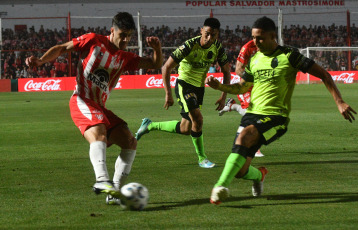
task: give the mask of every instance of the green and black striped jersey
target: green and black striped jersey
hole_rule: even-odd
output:
[[[188,83],[194,86],[199,87],[204,87],[204,83],[210,66],[213,63],[217,60],[220,66],[224,66],[228,61],[228,59],[224,49],[221,43],[216,40],[210,47],[206,48],[201,47],[200,43],[201,35],[188,40],[182,45],[175,50],[171,55],[175,62],[179,64],[179,79],[183,80]]]

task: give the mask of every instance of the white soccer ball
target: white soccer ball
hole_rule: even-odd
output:
[[[121,193],[126,197],[126,201],[122,201],[122,207],[127,210],[141,211],[142,210],[147,206],[149,198],[149,193],[147,188],[143,185],[142,184],[133,182],[125,185],[121,188]]]

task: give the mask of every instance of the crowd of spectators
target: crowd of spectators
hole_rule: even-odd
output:
[[[66,28],[58,29],[45,29],[41,26],[39,30],[35,31],[34,27],[22,30],[2,29],[3,40],[1,56],[1,64],[2,78],[16,79],[21,78],[50,77],[75,76],[77,63],[79,59],[77,52],[61,56],[52,62],[38,68],[28,68],[25,64],[25,58],[32,55],[41,57],[47,49],[55,45],[68,41],[68,32]],[[284,44],[298,48],[313,47],[328,47],[347,46],[347,30],[346,26],[337,26],[333,24],[330,26],[304,26],[297,25],[285,26],[283,30],[283,36]],[[200,35],[200,27],[194,28],[179,27],[173,30],[163,24],[161,27],[155,27],[148,28],[144,25],[141,29],[143,39],[148,36],[157,36],[161,40],[164,54],[164,61],[169,57],[172,51],[186,40],[193,37]],[[239,24],[236,28],[232,29],[228,27],[221,29],[219,40],[222,42],[230,61],[231,67],[234,73],[236,58],[242,46],[251,39],[251,28],[246,26],[241,27]],[[347,70],[348,66],[348,52],[318,51],[314,51],[310,53],[310,57],[329,71],[342,70]],[[74,38],[86,33],[93,32],[98,34],[107,35],[111,34],[106,27],[88,28],[83,28],[71,29],[71,37]],[[137,46],[137,33],[135,33],[129,45],[129,51],[138,53],[138,49],[130,47]],[[358,30],[354,23],[351,28],[351,41],[358,41]],[[352,52],[352,68],[358,69],[358,52]],[[148,56],[152,55],[152,50],[143,42],[143,56]],[[220,67],[214,62],[210,69],[210,72],[220,72]],[[155,74],[160,73],[160,70],[144,70],[143,74]],[[132,72],[126,74],[138,74],[138,72]],[[358,46],[354,42],[351,46]]]

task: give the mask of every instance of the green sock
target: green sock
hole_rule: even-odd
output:
[[[173,133],[177,133],[176,128],[176,127],[179,122],[180,121],[166,121],[162,122],[153,122],[147,126],[149,131],[155,130],[159,130],[168,132]]]
[[[262,175],[261,171],[254,167],[250,165],[249,169],[245,176],[241,178],[248,180],[253,180],[260,181],[262,179]]]
[[[203,135],[201,133],[201,135],[197,137],[193,136],[193,130],[191,136],[195,149],[196,152],[198,156],[200,162],[206,159],[207,157],[204,151]]]
[[[235,176],[243,166],[245,164],[246,160],[247,159],[237,153],[231,153],[227,159],[222,173],[218,181],[215,185],[214,187],[221,186],[228,187],[228,186],[231,182]]]

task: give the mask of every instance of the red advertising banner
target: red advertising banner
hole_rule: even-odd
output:
[[[358,81],[358,71],[329,71],[334,81],[335,81],[347,84],[354,83],[352,82]],[[315,77],[305,73],[299,72],[297,75],[296,82],[301,83],[309,82],[313,83],[317,83],[321,82],[321,79]]]
[[[18,79],[18,92],[56,91],[74,90],[76,84],[75,77],[61,77],[59,78],[26,78]],[[161,75],[122,75],[117,84],[115,89],[140,89],[159,88],[163,88],[164,84]],[[334,81],[346,83],[352,83],[358,80],[358,71],[332,71],[330,73]],[[299,83],[303,83],[307,82],[307,74],[299,72],[296,81]],[[208,76],[213,76],[223,83],[223,73],[208,73]],[[239,82],[240,78],[235,73],[231,73],[231,83]],[[176,85],[175,84],[178,75],[176,74],[171,75],[170,83],[172,88]],[[321,80],[313,76],[309,76],[309,81],[319,83]]]

